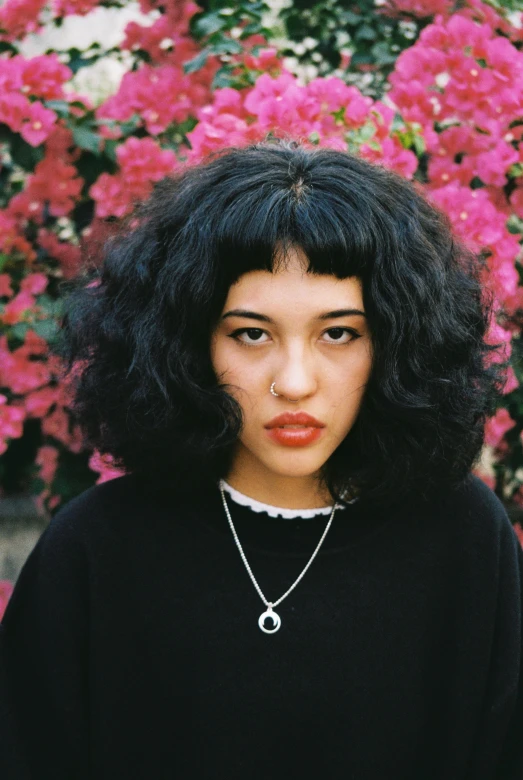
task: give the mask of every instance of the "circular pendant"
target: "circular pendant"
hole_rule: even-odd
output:
[[[274,633],[280,628],[281,624],[281,620],[280,616],[269,607],[260,617],[258,622],[260,627],[262,631],[269,634]],[[264,625],[265,620],[268,616],[272,621],[272,627],[267,629]]]

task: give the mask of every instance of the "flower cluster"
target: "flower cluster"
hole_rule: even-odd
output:
[[[135,137],[131,137],[118,147],[116,154],[120,169],[117,175],[103,173],[91,188],[89,194],[96,203],[96,217],[116,216],[120,217],[127,213],[136,201],[143,200],[150,194],[154,182],[158,181],[173,171],[177,161],[175,153],[167,149],[163,149],[151,138],[139,139]]]
[[[44,145],[45,155],[36,165],[33,173],[26,177],[24,188],[12,197],[6,209],[0,211],[0,251],[10,255],[23,256],[30,269],[37,256],[37,251],[45,250],[50,257],[54,257],[62,268],[62,275],[67,278],[71,277],[77,269],[79,260],[77,247],[61,242],[53,232],[43,227],[44,223],[50,217],[64,217],[71,213],[82,193],[83,182],[74,163],[78,155],[74,149],[71,132],[58,123]],[[42,226],[37,232],[36,249],[24,236],[36,225]]]
[[[382,11],[391,16],[402,15],[413,16],[423,18],[431,17],[439,14],[444,15],[448,14],[454,7],[454,0],[386,0],[382,7]]]
[[[71,69],[59,62],[56,54],[36,56],[30,59],[17,55],[9,59],[0,60],[0,122],[6,125],[14,132],[20,134],[25,141],[33,146],[37,146],[47,139],[54,128],[57,117],[56,113],[44,106],[41,99],[61,99],[65,97],[63,86],[72,76]]]
[[[97,110],[98,119],[112,119],[122,123],[136,115],[143,123],[148,133],[155,135],[161,133],[172,123],[181,123],[194,113],[196,107],[204,105],[210,97],[209,87],[184,74],[182,68],[170,64],[155,67],[144,64],[139,70],[124,74],[118,93],[110,98]]]
[[[523,307],[523,289],[520,283],[521,233],[509,228],[512,214],[521,215],[523,175],[523,128],[520,123],[523,112],[523,52],[514,44],[520,36],[516,28],[511,36],[501,36],[495,31],[501,28],[501,18],[483,4],[473,0],[463,12],[440,18],[423,30],[416,44],[402,53],[390,78],[392,86],[390,96],[404,118],[418,123],[422,128],[429,156],[427,189],[431,197],[449,216],[456,232],[476,252],[481,253],[487,258],[488,274],[484,281],[494,292],[501,308],[509,315],[516,315]],[[517,424],[506,408],[500,408],[486,426],[485,443],[501,456],[506,452],[505,434]],[[511,357],[513,332],[492,322],[490,331],[491,343],[496,340],[504,342],[506,356]],[[515,373],[510,368],[504,392],[508,394],[520,385]],[[478,474],[487,476],[480,467]]]
[[[151,61],[156,64],[169,63],[181,67],[199,53],[200,47],[189,35],[189,21],[200,9],[194,2],[178,3],[176,18],[173,13],[159,16],[151,25],[140,24],[134,21],[127,24],[122,48],[132,52],[143,51],[147,53]]]
[[[385,165],[409,177],[413,175],[418,163],[415,154],[403,146],[400,135],[392,130],[393,110],[380,102],[364,96],[356,87],[348,86],[338,77],[318,78],[305,85],[300,85],[297,78],[284,69],[279,76],[272,77],[267,74],[260,76],[252,89],[241,92],[228,88],[214,91],[214,101],[197,112],[198,124],[187,136],[191,145],[190,160],[196,161],[224,145],[242,145],[260,139],[276,127],[281,132],[304,138],[327,147],[344,150],[351,146],[358,147],[362,156],[374,160],[378,159]]]
[[[0,29],[4,31],[3,38],[10,41],[15,40],[29,33],[38,31],[40,27],[39,18],[47,0],[7,0],[5,4],[0,8]]]

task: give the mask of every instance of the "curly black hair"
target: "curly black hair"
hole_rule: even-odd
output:
[[[138,475],[157,489],[210,484],[227,475],[242,424],[241,407],[216,377],[210,358],[210,339],[231,286],[242,274],[254,270],[274,271],[281,248],[298,246],[305,252],[311,273],[360,278],[373,347],[373,365],[357,420],[348,434],[323,466],[322,477],[331,494],[340,502],[355,495],[383,507],[417,494],[430,499],[444,487],[457,486],[478,462],[483,444],[485,420],[494,412],[503,389],[505,363],[487,356],[500,346],[484,342],[494,303],[480,276],[485,263],[454,237],[448,218],[426,200],[419,187],[388,170],[350,154],[277,138],[242,148],[228,148],[161,181],[151,196],[106,244],[98,266],[82,271],[68,292],[58,351],[73,382],[73,414],[83,431],[88,446],[112,455],[117,466]]]

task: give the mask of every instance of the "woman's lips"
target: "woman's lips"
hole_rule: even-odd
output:
[[[275,427],[266,429],[268,436],[277,443],[286,446],[295,447],[306,446],[318,440],[324,431],[324,427],[307,427],[303,426],[298,428],[282,427]]]
[[[295,447],[306,446],[318,440],[326,426],[320,421],[303,411],[297,411],[295,412],[285,412],[272,419],[265,427],[268,435],[272,440],[281,445]]]
[[[287,411],[273,418],[270,422],[266,424],[265,428],[271,428],[287,426],[297,426],[316,427],[320,428],[325,427],[324,423],[318,420],[311,415],[303,411]]]

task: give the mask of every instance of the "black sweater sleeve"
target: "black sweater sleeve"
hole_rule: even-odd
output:
[[[88,776],[88,578],[85,548],[73,521],[75,501],[71,503],[49,523],[24,565],[0,626],[0,776],[5,780],[83,780]]]
[[[511,536],[507,533],[510,538],[506,540],[500,577],[501,584],[498,603],[498,628],[492,650],[492,663],[491,684],[488,696],[488,713],[491,719],[494,742],[496,739],[496,723],[502,731],[506,723],[504,735],[499,740],[500,748],[499,765],[493,775],[497,780],[523,780],[523,551],[513,532]],[[491,737],[485,733],[485,740],[490,741]]]
[[[495,595],[495,610],[490,639],[490,667],[476,734],[476,746],[467,779],[474,780],[523,780],[523,551],[503,506],[495,494],[481,485],[481,492],[496,531],[491,538],[491,555],[497,563],[493,569],[490,585],[491,593]],[[483,605],[480,598],[476,608],[479,613]]]

